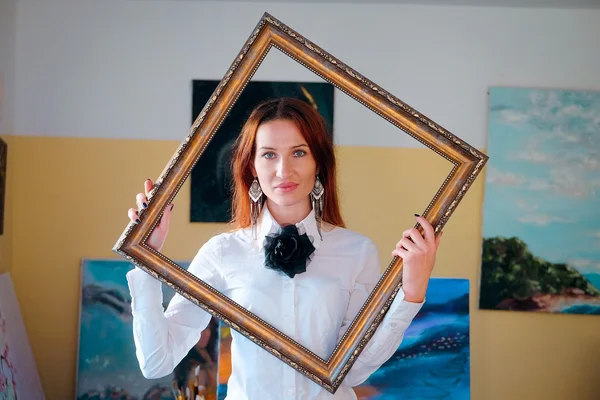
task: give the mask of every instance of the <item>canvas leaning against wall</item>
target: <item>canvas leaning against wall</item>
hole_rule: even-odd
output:
[[[0,274],[0,400],[18,400],[22,399],[33,400],[44,400],[45,397],[35,362],[14,289],[9,273]]]
[[[250,81],[224,120],[202,156],[192,170],[191,175],[191,181],[190,222],[229,222],[231,218],[231,187],[232,181],[230,165],[232,152],[232,146],[249,114],[260,102],[273,98],[284,97],[291,97],[303,100],[319,111],[328,126],[330,136],[333,140],[334,102],[334,87],[331,83],[313,82]],[[192,91],[192,124],[197,117],[221,81],[215,80],[194,80]]]
[[[354,389],[359,400],[396,400],[400,399],[423,400],[439,399],[470,400],[470,328],[469,305],[469,280],[454,278],[432,278],[427,291],[427,300],[405,333],[403,340],[396,353],[362,384]],[[221,323],[220,330],[218,387],[218,400],[224,400],[227,393],[227,382],[231,373],[231,332],[227,325]]]
[[[490,96],[488,162],[486,175],[483,220],[483,241],[479,306],[483,309],[531,311],[539,312],[600,315],[600,92],[584,91],[497,87],[491,89]]]
[[[5,218],[6,196],[6,188],[7,166],[7,157],[8,147],[6,142],[0,138],[0,235],[4,235]]]
[[[179,364],[169,376],[159,379],[148,379],[143,376],[136,356],[132,324],[131,303],[126,274],[134,265],[124,260],[106,260],[84,259],[82,265],[82,278],[76,398],[80,400],[99,400],[109,398],[113,400],[174,400],[177,387],[183,393],[191,380],[197,379],[203,387],[199,390],[204,394],[204,400],[216,400],[218,345],[218,323],[214,318],[207,328],[203,331],[198,343]],[[163,306],[166,308],[175,291],[163,284]],[[190,264],[182,261],[179,265],[187,269]]]

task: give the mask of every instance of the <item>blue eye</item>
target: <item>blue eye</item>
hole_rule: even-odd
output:
[[[267,152],[263,154],[263,157],[269,159],[275,156],[276,155],[272,152]]]
[[[305,155],[306,155],[306,151],[302,150],[298,150],[293,154],[297,157],[301,157]]]

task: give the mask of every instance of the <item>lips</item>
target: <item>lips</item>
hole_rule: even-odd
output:
[[[298,187],[298,184],[290,182],[291,183],[283,183],[279,185],[278,184],[275,188],[281,191],[291,191]]]
[[[275,187],[280,188],[285,188],[294,187],[298,185],[290,181],[290,183],[283,183]]]

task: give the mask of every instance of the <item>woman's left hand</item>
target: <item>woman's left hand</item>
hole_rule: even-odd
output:
[[[419,303],[424,301],[431,274],[435,264],[436,254],[442,234],[442,232],[436,237],[433,227],[424,217],[417,216],[417,220],[424,229],[424,238],[416,228],[412,228],[404,231],[402,239],[397,243],[396,247],[392,252],[392,256],[397,256],[403,259],[403,290],[405,295],[404,299],[409,302],[415,302]]]

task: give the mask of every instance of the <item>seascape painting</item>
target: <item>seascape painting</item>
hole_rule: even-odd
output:
[[[481,309],[524,311],[550,313],[600,315],[600,91],[558,90],[498,87],[490,90],[489,141],[483,219],[483,241],[479,305]]]
[[[231,218],[231,191],[232,179],[230,166],[232,153],[232,147],[252,109],[264,100],[280,97],[291,97],[300,99],[306,102],[316,109],[325,119],[330,137],[333,138],[334,104],[334,85],[324,82],[250,81],[218,129],[204,152],[191,172],[191,181],[190,222],[229,222]],[[193,80],[192,85],[192,118],[191,123],[193,123],[208,101],[220,82],[219,80]]]
[[[427,292],[427,300],[405,333],[404,339],[395,354],[375,372],[361,385],[354,388],[359,400],[432,400],[470,400],[470,324],[469,301],[469,280],[456,278],[431,278]],[[227,393],[227,382],[231,372],[231,336],[229,327],[221,323],[221,340],[219,354],[219,376],[218,399],[223,400]]]
[[[197,390],[203,394],[205,400],[216,400],[216,392],[218,348],[218,323],[214,318],[208,327],[203,331],[198,343],[178,365],[172,375],[159,379],[148,379],[143,376],[136,356],[132,325],[131,302],[126,278],[126,274],[134,265],[125,260],[104,260],[84,259],[82,267],[82,283],[76,400],[99,400],[109,398],[115,400],[180,400],[178,395]],[[163,284],[163,308],[167,307],[168,303],[175,293],[171,288]],[[180,266],[187,268],[190,263],[180,262]]]

